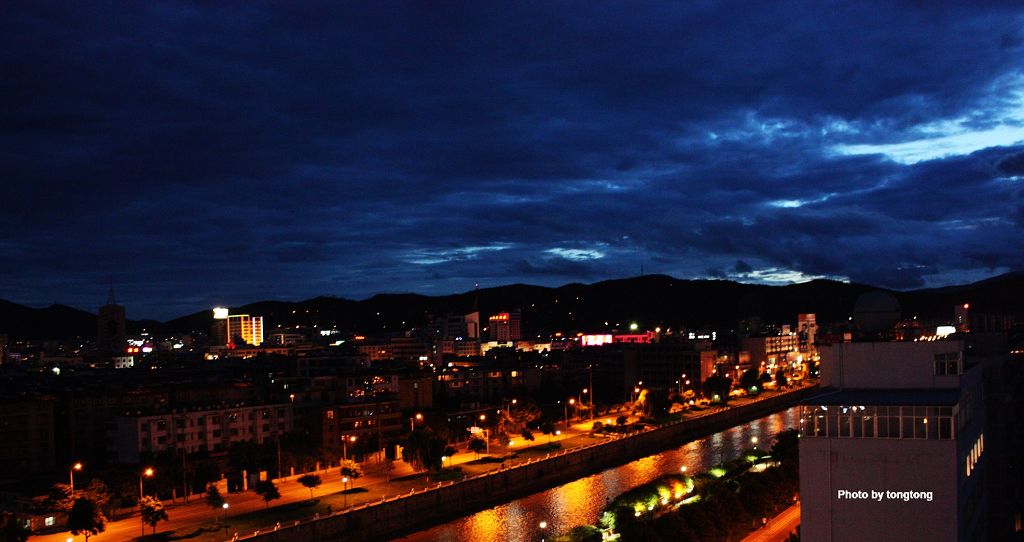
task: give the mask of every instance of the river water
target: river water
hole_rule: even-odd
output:
[[[799,409],[794,407],[659,453],[519,499],[398,539],[403,542],[447,541],[470,542],[492,542],[496,540],[515,542],[534,542],[540,539],[539,523],[548,523],[547,532],[564,532],[578,525],[595,523],[607,501],[628,490],[666,474],[679,472],[681,466],[686,466],[689,472],[704,472],[713,465],[736,458],[752,445],[752,439],[756,436],[759,446],[770,446],[775,433],[798,427]]]

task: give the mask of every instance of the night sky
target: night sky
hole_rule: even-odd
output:
[[[216,305],[331,295],[360,298],[380,292],[450,293],[517,282],[554,285],[654,273],[778,284],[824,276],[902,289],[961,283],[1024,267],[1024,17],[1018,3],[958,7],[885,3],[685,2],[392,3],[204,5],[180,2],[54,3],[5,1],[2,9],[0,276],[0,298],[36,306],[59,302],[93,310],[105,302],[111,276],[130,318],[169,318]]]

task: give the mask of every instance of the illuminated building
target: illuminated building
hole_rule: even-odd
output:
[[[482,346],[480,342],[476,340],[453,340],[447,339],[445,340],[437,340],[434,344],[434,356],[435,362],[440,362],[445,354],[449,354],[458,357],[478,356],[482,354]]]
[[[356,347],[357,351],[366,356],[371,361],[397,360],[406,361],[418,361],[423,357],[429,356],[431,346],[418,337],[408,336],[406,337],[393,337],[385,340],[360,342]]]
[[[970,355],[963,340],[932,340],[917,342],[857,342],[832,345],[821,349],[821,394],[804,401],[801,410],[800,469],[801,537],[808,540],[852,541],[891,540],[963,541],[986,539],[987,494],[985,486],[993,440],[985,435],[986,415],[982,382],[982,365]],[[880,500],[860,497],[873,491],[920,492],[920,497],[884,496]]]
[[[518,309],[514,311],[500,313],[490,316],[488,320],[491,339],[500,343],[504,343],[521,340],[521,313]]]
[[[436,376],[437,391],[451,398],[458,398],[463,400],[487,402],[496,402],[507,396],[510,390],[524,385],[524,372],[517,369],[489,369],[466,364],[460,367],[449,368],[444,372]]]
[[[439,317],[431,317],[431,326],[434,338],[444,340],[457,340],[480,339],[480,317],[479,312],[475,311],[471,313],[463,315],[457,315],[449,314],[443,318]]]
[[[243,343],[254,346],[260,346],[263,342],[263,318],[259,316],[239,315],[229,315],[227,319],[227,324],[229,343],[234,343],[237,338],[241,338]]]
[[[790,326],[784,325],[780,333],[773,335],[740,338],[740,350],[749,352],[750,362],[753,367],[761,367],[762,371],[785,365],[799,353],[800,342],[798,333],[791,331]]]
[[[816,315],[812,313],[808,314],[798,314],[796,331],[798,342],[798,350],[801,354],[812,355],[815,353],[815,342],[818,327],[816,323]]]
[[[654,332],[647,332],[643,333],[617,334],[586,334],[579,336],[580,346],[600,346],[605,344],[618,343],[645,344],[655,343],[658,335]]]
[[[229,347],[242,346],[240,345],[259,346],[264,343],[263,319],[261,316],[257,316],[230,314],[228,309],[218,307],[213,309],[214,322],[211,337],[211,343],[217,345],[225,345]]]
[[[138,463],[141,455],[154,455],[173,450],[184,451],[190,454],[198,452],[216,454],[226,453],[232,444],[242,442],[261,443],[294,430],[293,407],[291,403],[249,406],[241,405],[223,406],[211,409],[182,410],[151,414],[138,414],[115,416],[113,423],[114,438],[109,441],[109,452],[114,460],[121,463]]]

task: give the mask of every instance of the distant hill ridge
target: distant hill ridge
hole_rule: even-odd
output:
[[[428,314],[466,313],[478,306],[482,317],[505,310],[522,308],[525,334],[543,331],[605,330],[609,325],[637,323],[644,327],[671,327],[730,326],[747,317],[758,316],[766,323],[794,323],[797,313],[816,312],[820,324],[847,319],[859,294],[873,290],[887,290],[900,301],[904,317],[917,316],[922,319],[951,318],[954,304],[969,303],[976,312],[1014,315],[1019,321],[1024,319],[1024,273],[1014,272],[969,284],[901,292],[861,284],[824,280],[780,286],[741,283],[723,280],[683,280],[660,274],[603,281],[588,285],[576,283],[555,287],[514,284],[443,296],[427,296],[415,294],[379,294],[361,301],[322,296],[299,302],[263,301],[232,308],[232,312],[263,315],[268,332],[280,326],[311,325],[363,333],[397,332],[426,324]],[[96,335],[96,314],[62,305],[36,309],[0,300],[0,332],[21,339],[64,339]],[[128,321],[129,332],[145,329],[158,333],[185,333],[209,330],[212,319],[211,311],[205,310],[164,322],[148,320]]]

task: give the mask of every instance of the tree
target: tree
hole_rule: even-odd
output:
[[[621,427],[624,427],[628,422],[628,417],[624,415],[620,415],[616,420],[616,424]]]
[[[206,490],[205,503],[211,508],[218,511],[222,509],[226,501],[222,494],[220,492],[216,485],[211,483],[212,484],[207,485]]]
[[[268,508],[270,501],[280,499],[281,495],[276,485],[270,480],[262,480],[256,482],[253,487],[253,491],[262,497],[265,503],[265,507]],[[317,481],[316,486],[320,484],[320,476],[311,475],[316,477]],[[305,476],[299,479],[299,482],[305,485],[307,485],[301,481]]]
[[[550,445],[552,436],[555,432],[555,425],[549,420],[542,423],[539,428],[542,433],[548,436],[548,442]]]
[[[446,434],[432,427],[417,427],[413,432],[409,433],[404,443],[403,452],[403,459],[413,465],[416,469],[439,470],[441,466],[441,457],[445,455],[444,451],[447,444]]]
[[[749,390],[753,387],[759,385],[759,376],[758,372],[754,369],[749,369],[744,372],[740,378],[740,386],[745,390]]]
[[[477,459],[479,458],[479,453],[487,449],[487,443],[481,438],[473,436],[475,437],[471,438],[468,444],[468,449],[473,452],[474,452]]]
[[[450,446],[446,446],[443,452],[445,457],[447,457],[449,461],[449,466],[451,466],[451,459],[457,452],[457,451],[454,447]]]
[[[592,433],[599,433],[604,431],[604,425],[601,421],[596,421],[592,423]]]
[[[68,516],[67,526],[74,536],[84,534],[87,542],[89,537],[105,531],[107,518],[103,514],[98,504],[87,497],[80,497],[75,499],[74,503],[70,509]]]
[[[69,512],[74,504],[71,494],[70,486],[66,484],[58,483],[51,487],[44,503],[46,507],[56,511]]]
[[[727,402],[732,385],[732,379],[719,375],[715,375],[705,379],[703,386],[705,396],[709,397],[723,403]]]
[[[661,393],[651,392],[646,394],[646,399],[643,404],[643,410],[645,415],[656,418],[663,417],[666,415],[671,405],[667,395]]]
[[[570,532],[557,537],[556,540],[567,542],[600,542],[602,539],[602,534],[594,525],[582,525],[573,528]]]
[[[100,479],[95,478],[90,480],[89,484],[82,489],[80,494],[76,489],[76,495],[86,496],[96,502],[106,516],[111,513],[110,506],[113,499],[113,495],[109,486]]]
[[[153,529],[155,535],[157,525],[159,521],[168,521],[168,515],[161,501],[154,497],[148,495],[143,497],[140,503],[140,507],[143,523],[150,525]]]
[[[510,420],[515,424],[514,427],[523,426],[540,418],[542,413],[539,407],[532,400],[526,399],[521,399],[511,406],[508,412]]]
[[[309,489],[310,493],[310,499],[312,499],[314,490],[315,489],[322,485],[322,479],[319,475],[313,474],[307,474],[298,478],[297,480],[300,484]]]
[[[496,432],[495,438],[498,443],[503,446],[508,446],[511,440],[508,434],[503,431]]]
[[[350,482],[361,477],[363,475],[363,471],[360,465],[354,461],[348,460],[350,461],[343,461],[340,470],[341,476],[347,478]]]
[[[524,440],[529,441],[534,441],[535,437],[532,431],[528,428],[524,428],[520,433]]]
[[[778,370],[775,375],[775,380],[777,387],[782,388],[788,386],[788,381],[783,370]]]

